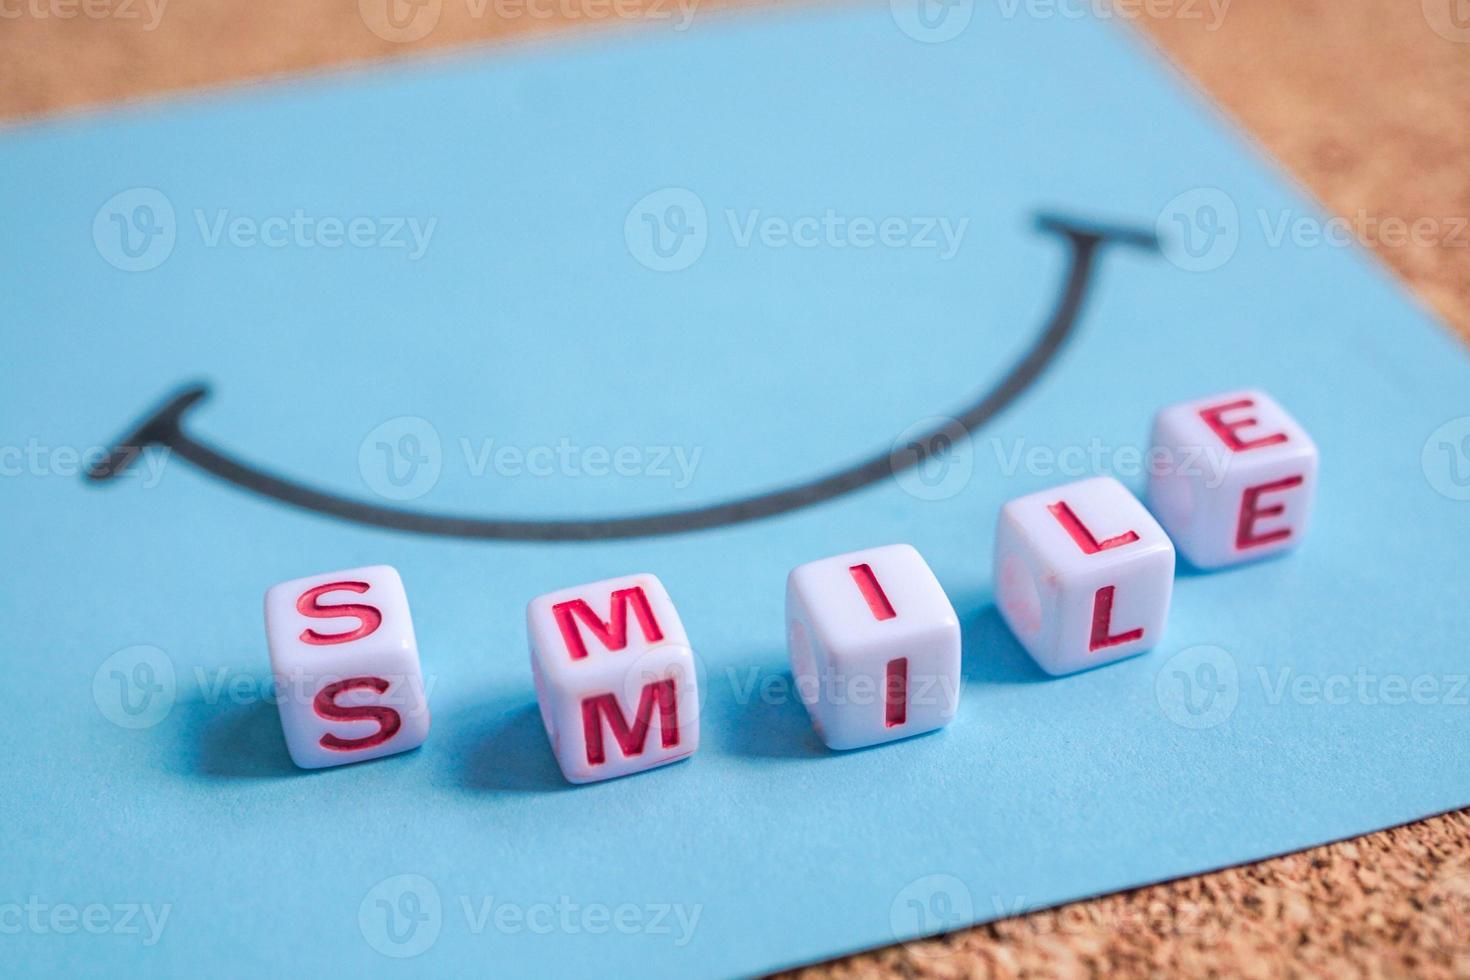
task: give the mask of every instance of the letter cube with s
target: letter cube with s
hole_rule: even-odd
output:
[[[961,639],[957,616],[940,584],[920,554],[906,543],[843,554],[797,566],[788,577],[786,600],[789,654],[798,694],[806,706],[816,732],[831,749],[851,749],[898,739],[942,728],[955,716],[959,694]]]
[[[1258,390],[1242,390],[1168,406],[1157,414],[1153,426],[1148,499],[1152,509],[1190,563],[1202,569],[1223,567],[1260,558],[1292,548],[1301,541],[1310,521],[1317,477],[1318,451],[1310,437],[1272,397]]]
[[[1013,499],[1003,506],[997,524],[994,565],[997,606],[1008,625],[1037,664],[1052,675],[1069,674],[1144,652],[1159,642],[1170,605],[1176,554],[1169,537],[1131,492],[1113,478],[1100,476]]]
[[[379,564],[288,581],[269,588],[265,597],[265,622],[278,706],[289,753],[297,766],[312,769],[368,760],[413,749],[424,743],[431,723],[405,590],[396,569]]]
[[[697,751],[699,735],[699,700],[693,653],[674,605],[659,580],[651,574],[636,574],[553,592],[533,599],[526,609],[532,671],[543,723],[559,765],[568,782],[586,783],[642,771],[682,759]]]

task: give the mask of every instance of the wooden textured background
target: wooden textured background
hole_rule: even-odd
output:
[[[1352,228],[1448,324],[1470,338],[1470,234],[1461,227],[1470,206],[1470,0],[1213,0],[1119,0],[1121,11],[1248,130],[1284,167]],[[1470,977],[1470,810],[1253,865],[1080,903],[810,968],[813,976],[1090,976],[1103,973],[1174,976]],[[524,1],[417,0],[394,28],[379,0],[0,0],[0,119],[18,120],[208,86],[350,63],[414,56],[436,47],[584,29],[646,29],[625,13],[643,8],[664,16],[677,8],[665,0],[541,0],[554,17],[533,17]],[[694,16],[775,16],[721,8],[753,2],[699,0]]]

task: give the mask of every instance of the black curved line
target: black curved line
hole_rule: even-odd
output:
[[[736,524],[782,514],[850,493],[922,463],[944,445],[947,425],[922,435],[908,444],[812,481],[740,499],[690,509],[627,517],[596,519],[496,519],[433,514],[365,503],[307,487],[235,459],[189,435],[181,424],[186,412],[209,394],[206,385],[198,384],[181,389],[115,444],[109,455],[87,471],[87,479],[101,484],[121,474],[146,446],[160,444],[203,470],[233,485],[290,505],[371,526],[437,536],[518,541],[588,541],[672,534]],[[1070,265],[1063,290],[1044,333],[998,384],[954,419],[969,435],[1013,402],[1051,362],[1075,328],[1101,245],[1112,243],[1154,250],[1158,243],[1152,232],[1081,222],[1054,215],[1041,215],[1036,223],[1040,230],[1061,235],[1070,247]]]

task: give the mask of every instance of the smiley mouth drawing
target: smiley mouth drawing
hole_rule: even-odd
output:
[[[1152,231],[1094,223],[1045,212],[1037,217],[1037,230],[1059,236],[1068,249],[1068,265],[1052,314],[1032,345],[997,382],[944,424],[905,443],[809,481],[709,505],[640,515],[585,519],[523,519],[442,514],[374,504],[327,492],[285,478],[214,447],[187,432],[182,424],[188,411],[210,394],[205,384],[182,387],[113,444],[113,450],[84,474],[90,483],[106,483],[124,472],[147,446],[157,445],[232,486],[305,510],[369,526],[433,536],[482,540],[564,542],[622,539],[675,534],[744,523],[795,511],[856,491],[941,456],[951,444],[954,426],[970,436],[1020,397],[1057,356],[1076,327],[1103,245],[1118,245],[1157,252],[1159,242]]]

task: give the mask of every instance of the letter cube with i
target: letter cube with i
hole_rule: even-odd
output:
[[[1242,390],[1168,406],[1157,413],[1153,428],[1148,501],[1184,556],[1197,567],[1209,570],[1265,557],[1295,547],[1305,533],[1311,516],[1317,476],[1318,450],[1308,435],[1282,407],[1262,391]]]
[[[266,630],[279,711],[289,753],[297,766],[312,769],[368,760],[413,749],[424,743],[431,725],[412,622],[402,581],[393,567],[378,565],[301,578],[272,586],[265,595]]]
[[[994,562],[997,603],[1003,618],[1037,664],[1050,674],[1062,675],[1105,664],[1148,650],[1159,642],[1170,605],[1175,563],[1175,550],[1168,536],[1137,499],[1118,481],[1102,476],[1013,499],[1002,507],[997,526]]]
[[[699,747],[699,705],[693,653],[675,607],[660,581],[652,574],[637,574],[562,590],[534,598],[526,609],[532,670],[543,723],[560,768],[568,782],[585,783],[643,771],[688,757]]]
[[[929,732],[947,725],[956,712],[959,693],[961,641],[958,619],[942,587],[920,554],[908,544],[895,544],[827,558],[798,566],[788,576],[786,603],[789,651],[795,683],[817,733],[831,749],[853,749]]]

